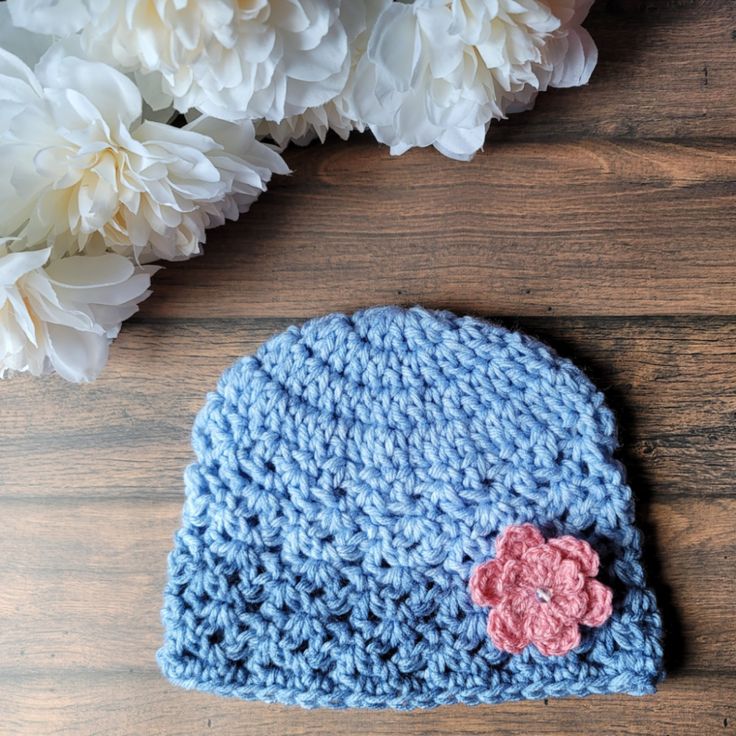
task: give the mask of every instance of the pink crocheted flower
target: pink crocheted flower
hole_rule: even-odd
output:
[[[496,558],[477,565],[471,576],[469,587],[473,602],[480,606],[491,606],[487,630],[493,644],[499,649],[515,655],[532,643],[546,657],[564,655],[580,643],[579,624],[594,627],[602,625],[612,614],[612,591],[595,579],[599,568],[599,557],[588,543],[570,536],[555,537],[546,542],[537,528],[530,524],[507,527],[496,541]]]

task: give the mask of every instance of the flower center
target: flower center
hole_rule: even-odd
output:
[[[548,588],[538,587],[535,592],[536,599],[541,603],[549,603],[552,596],[551,592]]]

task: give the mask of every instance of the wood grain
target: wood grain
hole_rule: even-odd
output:
[[[397,161],[365,137],[346,145],[339,142],[288,153],[294,176],[279,179],[240,224],[212,231],[204,258],[169,266],[156,277],[156,293],[146,308],[147,315],[181,319],[205,315],[226,317],[289,316],[348,310],[374,303],[414,303],[496,315],[663,314],[730,314],[736,299],[736,236],[730,216],[736,192],[736,152],[732,144],[586,140],[496,144],[469,163],[441,161],[429,150],[411,152]]]
[[[511,736],[515,735],[616,736],[728,736],[733,730],[736,709],[733,704],[733,687],[729,681],[704,674],[696,680],[672,680],[662,686],[662,696],[638,698],[612,696],[474,707],[450,706],[431,711],[397,712],[335,711],[311,711],[257,703],[246,704],[173,688],[151,672],[130,677],[125,674],[91,672],[86,675],[61,678],[39,673],[20,678],[17,696],[0,689],[0,708],[4,724],[12,734],[16,729],[37,736],[77,736],[81,733],[120,736],[164,733],[168,736],[253,736],[395,736],[399,734],[417,734],[423,736]]]
[[[204,258],[169,266],[156,276],[155,295],[122,330],[102,379],[89,386],[20,379],[0,383],[0,735],[196,736],[215,733],[259,736],[553,734],[727,735],[734,732],[736,681],[736,254],[736,5],[730,0],[598,0],[588,24],[600,48],[600,64],[589,87],[541,95],[535,110],[492,127],[486,152],[464,165],[421,150],[394,160],[366,136],[287,153],[294,175],[279,179],[242,221],[212,232]],[[163,681],[153,659],[162,634],[158,618],[166,558],[181,512],[183,467],[190,461],[189,434],[194,415],[225,365],[293,322],[335,309],[346,311],[376,303],[424,304],[483,316],[536,335],[582,367],[605,393],[620,422],[622,449],[646,541],[646,566],[666,621],[668,678],[654,697],[604,697],[410,713],[312,712],[183,692]]]
[[[157,679],[153,655],[161,640],[158,612],[165,575],[165,560],[181,510],[181,470],[191,457],[187,438],[193,415],[224,365],[287,326],[292,320],[265,318],[161,319],[143,315],[133,320],[115,346],[109,368],[97,383],[79,388],[57,381],[36,382],[22,379],[23,391],[4,392],[0,477],[5,478],[0,513],[13,521],[0,540],[2,599],[0,603],[0,704],[17,716],[20,733],[45,733],[42,719],[22,720],[29,697],[39,698],[55,725],[49,733],[81,732],[101,718],[109,733],[134,734],[143,722],[155,733],[205,733],[196,696],[184,696]],[[646,729],[666,722],[667,712],[658,699],[687,701],[688,716],[712,724],[732,717],[727,693],[736,679],[736,587],[732,573],[736,557],[733,418],[736,414],[736,318],[538,317],[504,321],[552,344],[562,354],[574,357],[604,391],[623,423],[623,454],[639,504],[640,520],[647,536],[647,564],[668,628],[668,661],[673,672],[650,706],[637,702],[633,709],[649,714]],[[401,722],[396,714],[365,722],[356,715],[306,714],[229,704],[209,706],[221,728],[232,729],[248,714],[242,733],[263,733],[269,723],[275,733],[329,733],[341,724],[353,733],[389,732]],[[606,700],[602,707],[559,705],[547,732],[585,733],[583,722],[605,724],[615,707]],[[444,709],[429,721],[437,734],[454,722],[444,711],[460,713],[454,732],[474,733],[483,720],[471,709]],[[537,723],[533,705],[503,706],[497,732],[509,734],[520,712]],[[645,728],[629,720],[622,733],[646,733]],[[706,678],[711,692],[705,702],[695,693]],[[144,710],[127,711],[145,690]],[[674,721],[668,733],[685,733],[683,724]]]
[[[560,136],[579,138],[585,136],[617,138],[718,138],[733,135],[736,116],[736,98],[733,94],[733,56],[736,46],[736,8],[732,2],[716,0],[597,0],[586,23],[599,48],[599,63],[589,85],[585,89],[553,90],[541,95],[533,112],[514,116],[491,133],[491,145],[498,130],[504,137],[512,128],[514,140],[530,140]]]

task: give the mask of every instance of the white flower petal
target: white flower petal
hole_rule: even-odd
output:
[[[56,47],[44,56],[36,70],[37,75],[46,88],[62,90],[74,90],[84,99],[92,101],[99,115],[112,127],[118,121],[128,126],[141,116],[142,108],[142,98],[135,84],[123,74],[103,63],[89,61],[72,56],[67,56],[62,47]]]
[[[91,19],[86,0],[6,0],[9,10],[15,25],[33,32],[41,34],[63,36],[73,33],[81,29]]]
[[[88,332],[83,332],[60,324],[47,324],[46,329],[46,347],[48,360],[52,369],[67,381],[78,383],[91,381],[99,375],[106,364],[109,348],[109,340],[106,336]]]
[[[41,86],[32,71],[20,58],[9,51],[0,47],[0,100],[7,102],[13,102],[18,103],[31,102],[42,95]]]
[[[122,322],[137,310],[138,303],[149,295],[150,276],[156,268],[136,266],[121,256],[109,253],[97,256],[79,255],[52,261],[45,265],[52,248],[0,253],[0,378],[17,371],[31,372],[34,376],[54,372],[71,381],[87,381],[97,376],[105,363],[110,339],[116,335]]]
[[[555,65],[550,82],[550,86],[561,88],[579,86],[587,84],[598,60],[598,51],[592,38],[584,28],[575,28],[565,38],[555,39],[555,43],[565,47],[564,53],[559,63]]]
[[[32,66],[36,64],[50,46],[53,41],[51,36],[34,33],[13,24],[7,2],[1,2],[0,7],[0,47],[19,57],[25,63]]]
[[[422,52],[420,32],[416,8],[400,3],[392,3],[381,15],[376,24],[369,42],[367,52],[368,59],[391,71],[396,90],[400,92],[407,92],[414,81],[420,56]]]
[[[69,288],[87,289],[104,287],[118,284],[130,278],[135,270],[133,264],[127,259],[119,255],[109,254],[100,256],[75,256],[54,261],[45,269],[49,279],[53,284]]]
[[[42,268],[48,259],[51,249],[46,248],[38,250],[18,252],[11,252],[4,255],[0,256],[0,288],[12,286],[19,279],[26,274],[37,269]]]
[[[0,308],[13,313],[18,330],[6,330],[5,334],[13,337],[7,349],[14,354],[23,350],[24,337],[34,349],[39,345],[34,320],[18,289],[14,287],[4,290],[7,298],[0,303]]]

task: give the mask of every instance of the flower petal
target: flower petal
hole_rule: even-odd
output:
[[[523,625],[523,620],[517,611],[511,606],[502,603],[497,607],[493,608],[489,615],[487,631],[495,647],[510,654],[519,654],[530,642],[525,633]]]
[[[532,605],[529,605],[524,613],[521,624],[525,635],[530,641],[553,639],[563,626],[568,623],[566,619],[558,616],[553,608],[548,605],[535,601]]]
[[[559,565],[554,570],[554,576],[552,585],[554,592],[567,596],[578,594],[583,590],[586,580],[585,576],[581,573],[578,565],[570,559],[562,559]]]
[[[379,18],[371,35],[367,50],[367,58],[389,68],[394,76],[397,89],[402,92],[409,90],[413,80],[421,49],[421,38],[414,9],[401,3],[395,3],[386,8]]]
[[[0,47],[22,59],[26,64],[33,66],[42,56],[54,40],[49,36],[30,32],[13,24],[9,13],[8,2],[3,2],[0,6]]]
[[[15,25],[33,32],[51,35],[66,36],[80,29],[89,19],[89,13],[85,0],[66,0],[62,3],[52,0],[8,0],[8,7]]]
[[[78,289],[83,290],[114,286],[124,282],[131,278],[135,271],[133,263],[128,259],[115,254],[106,254],[98,256],[74,256],[54,261],[46,268],[46,273],[53,284],[70,289]]]
[[[501,578],[501,587],[505,594],[515,596],[519,595],[520,591],[533,589],[537,582],[531,578],[531,574],[528,565],[519,560],[511,559],[507,559],[504,561],[498,561],[502,563]]]
[[[544,544],[544,538],[536,527],[531,524],[526,523],[521,525],[509,526],[502,532],[496,540],[496,559],[520,559],[525,552],[530,549]]]
[[[598,50],[592,38],[585,29],[580,27],[571,29],[565,38],[551,40],[549,53],[553,56],[559,56],[558,48],[563,48],[562,58],[556,59],[555,70],[550,82],[551,86],[561,88],[578,86],[587,84],[598,60]]]
[[[538,649],[544,656],[558,656],[566,653],[579,644],[580,636],[577,620],[571,620],[558,616],[553,606],[545,605],[540,605],[529,612],[524,622],[524,634]]]
[[[587,610],[579,621],[585,625],[593,627],[602,625],[612,614],[612,590],[597,580],[588,580],[585,587],[588,600]]]
[[[556,586],[556,575],[563,562],[562,556],[556,549],[547,545],[535,546],[525,551],[521,560],[525,571],[524,575],[527,583],[535,587],[541,586],[554,590]]]
[[[581,592],[569,594],[555,592],[552,597],[548,605],[553,609],[555,616],[559,619],[577,623],[585,613],[588,608],[588,596]]]
[[[0,256],[0,285],[8,287],[14,285],[17,280],[26,274],[32,271],[43,267],[47,261],[51,252],[51,247],[38,250],[24,251],[15,253],[11,252]]]
[[[483,606],[495,606],[499,604],[501,600],[502,588],[501,576],[503,567],[500,561],[496,560],[490,560],[479,565],[474,569],[469,582],[469,588],[472,600],[476,605]]]
[[[579,566],[582,573],[589,577],[594,577],[598,574],[599,566],[599,556],[589,543],[571,536],[563,536],[548,540],[548,545],[552,546],[558,549],[566,559],[575,561]]]
[[[128,126],[142,114],[142,100],[139,90],[131,80],[119,71],[103,63],[93,62],[67,55],[62,47],[55,47],[41,61],[36,70],[39,78],[48,89],[73,90],[94,104],[97,113],[111,128],[115,128],[119,121]]]
[[[75,383],[90,381],[97,377],[106,363],[110,341],[103,336],[88,332],[79,331],[72,328],[57,324],[47,324],[47,353],[52,366],[59,375],[69,381]]]
[[[577,624],[567,624],[562,626],[547,636],[533,639],[532,642],[543,656],[563,656],[579,645],[580,641],[580,632]]]

